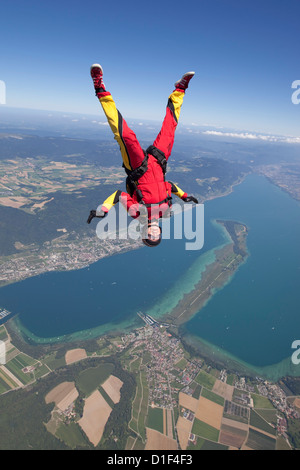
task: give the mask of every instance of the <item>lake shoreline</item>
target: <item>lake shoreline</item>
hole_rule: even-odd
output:
[[[214,294],[218,290],[224,287],[231,279],[241,264],[246,262],[248,255],[246,247],[246,241],[248,230],[245,225],[235,221],[231,221],[215,220],[215,222],[222,226],[232,241],[214,249],[215,257],[215,261],[206,266],[205,270],[200,279],[192,290],[184,295],[173,310],[162,317],[162,320],[178,327],[192,318],[195,314],[199,312]],[[233,231],[233,226],[240,227],[239,237]],[[230,224],[231,230],[227,230]]]

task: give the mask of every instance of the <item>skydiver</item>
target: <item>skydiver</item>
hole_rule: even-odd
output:
[[[197,199],[180,189],[176,184],[165,180],[166,166],[172,150],[174,139],[184,95],[191,79],[196,72],[189,72],[185,74],[175,84],[175,89],[168,98],[165,117],[160,131],[153,145],[144,150],[140,145],[134,132],[130,129],[117,108],[110,92],[106,90],[103,80],[103,70],[100,64],[93,64],[89,70],[94,84],[95,93],[101,104],[115,139],[119,144],[123,162],[123,166],[127,175],[126,186],[127,192],[116,191],[104,201],[100,210],[91,210],[87,221],[88,225],[94,217],[102,218],[106,216],[109,210],[119,201],[124,205],[131,217],[136,218],[141,217],[146,213],[147,227],[142,239],[144,244],[151,247],[157,246],[161,240],[161,229],[159,225],[159,218],[169,215],[172,204],[172,192],[185,202],[199,203]]]

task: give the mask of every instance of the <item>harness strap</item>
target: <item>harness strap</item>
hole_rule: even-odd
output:
[[[141,177],[145,174],[148,168],[148,154],[150,154],[156,158],[162,169],[164,175],[165,175],[167,166],[167,159],[165,158],[165,154],[156,147],[151,144],[144,152],[145,157],[143,161],[139,167],[133,170],[129,170],[123,165],[127,175],[126,184],[129,188],[130,192],[136,191],[137,196],[139,202],[146,205],[146,207],[150,207],[152,204],[145,204],[143,200],[143,196],[141,191],[138,187],[138,182]],[[161,202],[155,204],[161,204],[168,201],[169,206],[172,198],[169,196]]]
[[[162,203],[168,203],[169,206],[171,206],[171,202],[172,198],[171,196],[167,196],[165,199],[159,202],[152,204],[144,204],[147,208],[152,206],[164,204]]]
[[[144,174],[147,171],[148,167],[148,156],[146,152],[144,151],[145,156],[143,161],[139,167],[133,170],[129,170],[123,165],[128,176],[132,181],[138,181]]]
[[[167,161],[164,152],[163,152],[156,147],[152,145],[150,145],[146,150],[146,154],[150,153],[150,154],[156,158],[161,167],[163,171],[164,176],[165,175],[167,166]]]

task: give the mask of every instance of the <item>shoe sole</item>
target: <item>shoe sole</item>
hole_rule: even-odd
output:
[[[90,72],[91,72],[93,68],[97,68],[100,69],[100,70],[103,75],[103,70],[100,64],[93,64],[90,68]]]
[[[180,80],[179,80],[175,82],[175,86],[179,84],[182,80],[189,76],[191,76],[191,79],[195,74],[195,72],[193,71],[189,72],[188,72],[183,75]]]

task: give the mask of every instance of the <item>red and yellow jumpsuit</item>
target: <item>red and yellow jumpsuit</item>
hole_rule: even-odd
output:
[[[153,155],[148,154],[148,169],[138,181],[138,188],[142,195],[142,202],[146,205],[148,212],[148,219],[158,219],[163,216],[170,206],[171,194],[173,193],[182,199],[188,195],[177,186],[171,182],[166,181],[161,166]],[[115,103],[109,91],[104,91],[97,94],[115,139],[119,144],[125,170],[130,172],[141,166],[145,157],[144,151],[141,147],[134,132],[129,127],[116,107]],[[174,141],[175,131],[177,126],[184,95],[184,91],[176,88],[169,97],[166,109],[166,114],[160,131],[153,145],[165,154],[166,161],[170,157]],[[131,194],[117,190],[102,203],[101,211],[107,212],[119,201],[124,205],[130,215],[134,218],[139,217],[139,197],[134,189]]]

